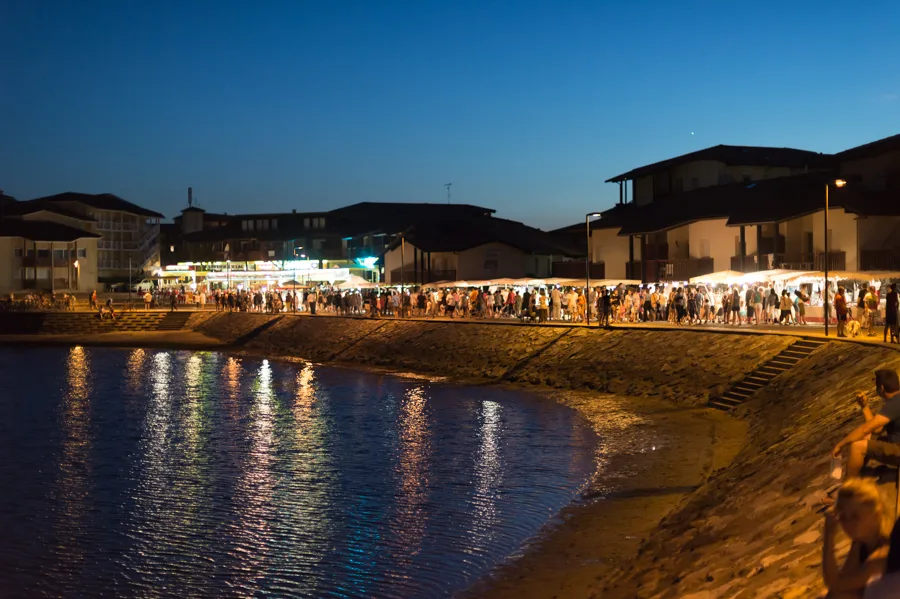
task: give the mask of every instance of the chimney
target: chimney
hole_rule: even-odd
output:
[[[296,209],[292,209],[292,213],[295,214],[297,213],[297,210]]]
[[[192,207],[192,187],[189,187],[188,190],[188,207]]]

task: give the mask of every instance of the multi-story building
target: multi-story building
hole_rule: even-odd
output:
[[[607,278],[632,278],[646,281],[679,280],[723,270],[751,271],[778,268],[818,270],[858,270],[897,269],[900,265],[899,237],[900,227],[900,136],[894,136],[830,156],[791,149],[718,146],[630,171],[609,180],[620,185],[620,202],[591,225],[590,259],[602,262]],[[585,236],[584,223],[559,230],[556,235]],[[826,185],[829,190],[827,247],[824,215]],[[630,202],[627,193],[629,180],[634,191]]]
[[[210,213],[192,204],[189,199],[189,204],[171,225],[163,225],[162,260],[165,265],[189,262],[212,262],[281,261],[302,258],[357,270],[374,271],[376,264],[387,248],[405,231],[415,225],[453,220],[490,218],[494,211],[483,207],[455,204],[401,203],[380,203],[364,202],[329,211],[313,212],[261,213],[232,215]]]
[[[115,283],[127,281],[130,277],[139,276],[141,272],[152,272],[160,267],[159,224],[162,214],[139,206],[112,194],[90,194],[67,192],[19,203],[18,211],[30,211],[33,219],[60,221],[62,217],[68,219],[68,223],[100,236],[97,242],[97,260],[98,278],[101,283]]]
[[[16,293],[21,291],[88,292],[96,288],[98,283],[97,262],[97,241],[99,236],[81,229],[50,220],[38,220],[17,216],[2,216],[0,222],[0,294]]]

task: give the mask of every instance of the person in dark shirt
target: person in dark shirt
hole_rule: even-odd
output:
[[[896,289],[896,283],[891,283],[886,298],[885,326],[884,327],[884,342],[887,342],[888,333],[890,332],[890,343],[900,343],[900,331],[898,331],[898,308],[900,308],[898,304],[898,293]]]
[[[872,413],[865,393],[857,392],[856,400],[862,409],[866,421],[841,440],[834,448],[832,455],[836,459],[840,458],[844,447],[850,447],[845,480],[858,476],[867,459],[874,459],[886,465],[900,466],[900,377],[895,370],[882,369],[875,371],[875,382],[877,394],[885,401],[878,415]],[[871,436],[879,435],[877,439]]]

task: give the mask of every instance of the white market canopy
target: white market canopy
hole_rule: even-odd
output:
[[[733,284],[738,282],[746,274],[741,272],[732,270],[724,270],[717,272],[711,273],[704,275],[692,277],[689,282],[693,284],[701,283],[718,284]]]
[[[371,283],[362,277],[354,274],[350,274],[345,281],[335,286],[340,290],[357,289],[363,289],[375,287],[375,284]]]

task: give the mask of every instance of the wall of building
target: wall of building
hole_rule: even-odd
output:
[[[613,279],[626,279],[626,265],[629,259],[629,237],[618,235],[620,228],[606,228],[604,229],[591,229],[592,262],[604,262],[606,278]],[[634,260],[641,260],[640,244],[639,239],[634,240]]]
[[[727,219],[716,219],[694,222],[687,226],[690,243],[690,258],[714,258],[714,272],[731,269],[731,257],[735,255],[735,233],[739,233],[738,229],[726,227]]]
[[[89,291],[97,287],[98,279],[97,256],[97,239],[82,239],[72,243],[60,242],[33,242],[19,238],[0,238],[0,293],[6,294],[18,292],[26,288],[34,288],[34,266],[28,266],[23,278],[22,266],[28,251],[52,251],[67,250],[64,255],[54,257],[52,274],[49,259],[39,259],[36,273],[39,287],[43,289],[61,291]],[[75,261],[69,255],[77,255],[79,249],[84,251],[83,257],[77,258],[78,268],[75,267]]]
[[[813,247],[809,247],[809,233],[813,233],[814,222],[813,215],[805,215],[805,216],[790,220],[785,222],[782,229],[785,236],[785,254],[794,255],[804,253],[813,253],[815,245],[813,242]]]
[[[668,245],[668,255],[670,260],[681,259],[686,259],[690,257],[690,252],[692,248],[690,246],[689,225],[685,225],[674,229],[669,230],[666,234]]]
[[[900,150],[888,152],[881,155],[863,159],[848,161],[841,164],[840,170],[841,176],[848,177],[859,174],[863,179],[863,185],[871,189],[886,189],[889,180],[900,180]]]
[[[410,243],[406,243],[404,252],[398,247],[389,251],[384,254],[384,281],[389,284],[399,284],[399,277],[393,277],[394,271],[398,271],[404,265],[405,280],[410,281],[414,280],[416,247]],[[437,273],[458,272],[458,255],[453,252],[433,252],[431,256],[431,273]],[[419,256],[420,263],[419,267],[427,281],[427,267],[428,254],[420,251]],[[461,279],[456,274],[453,279]],[[401,253],[404,258],[401,260]]]
[[[860,250],[900,249],[900,217],[865,217],[857,220]]]
[[[846,270],[859,270],[857,220],[853,214],[845,213],[843,209],[829,209],[828,214],[828,226],[830,237],[828,250],[845,252]],[[812,215],[814,252],[824,252],[825,247],[823,230],[824,224],[824,210]]]
[[[543,278],[551,276],[552,260],[550,256],[528,254],[505,244],[499,243],[488,243],[459,253],[457,278],[465,280],[482,280],[496,278],[521,278],[526,277]]]
[[[633,185],[633,200],[636,205],[644,205],[652,202],[653,198],[653,176],[645,176],[634,180],[630,183]]]

